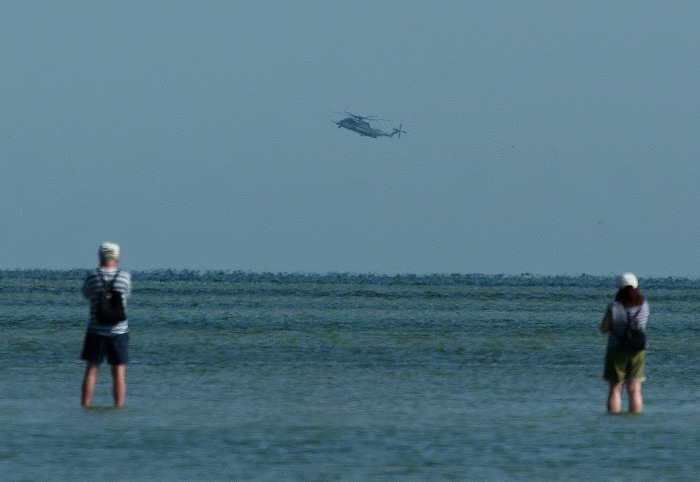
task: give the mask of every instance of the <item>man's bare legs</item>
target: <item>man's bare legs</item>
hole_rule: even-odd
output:
[[[113,384],[113,390],[115,406],[118,407],[124,407],[126,396],[126,364],[121,364],[119,365],[112,366]]]
[[[82,389],[82,406],[89,408],[92,404],[99,372],[99,364],[93,363],[88,363],[85,373]],[[126,396],[126,364],[112,366],[114,403],[116,407],[124,407]]]
[[[99,364],[89,362],[87,365],[82,386],[82,406],[87,407],[91,407],[99,372]]]

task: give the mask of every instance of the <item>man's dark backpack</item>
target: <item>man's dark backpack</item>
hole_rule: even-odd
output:
[[[126,320],[126,315],[122,295],[119,291],[115,290],[113,285],[119,274],[119,270],[111,281],[106,281],[102,276],[102,287],[98,301],[96,315],[99,324],[106,325],[113,325]]]

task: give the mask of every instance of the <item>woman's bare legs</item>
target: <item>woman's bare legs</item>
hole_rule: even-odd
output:
[[[643,410],[643,401],[641,383],[640,381],[631,381],[627,383],[627,389],[629,397],[629,409],[630,413],[641,413]],[[622,394],[624,382],[617,383],[611,382],[610,385],[610,391],[608,401],[608,413],[620,413],[622,405]]]
[[[643,410],[642,383],[639,381],[631,381],[627,383],[627,387],[629,398],[629,409],[630,413],[641,413]]]
[[[610,382],[610,390],[608,400],[608,413],[621,413],[623,382]]]

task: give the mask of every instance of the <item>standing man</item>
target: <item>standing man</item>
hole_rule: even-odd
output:
[[[91,406],[96,386],[100,366],[105,357],[112,368],[114,402],[116,407],[121,407],[125,404],[126,392],[126,366],[128,362],[128,321],[124,319],[113,324],[106,324],[98,320],[98,305],[101,299],[103,287],[112,285],[112,289],[120,293],[126,310],[126,299],[131,295],[131,278],[129,273],[119,270],[120,246],[111,242],[104,242],[99,247],[99,257],[100,267],[88,273],[82,288],[83,295],[90,301],[90,316],[81,357],[87,364],[82,387],[82,405],[86,407]]]

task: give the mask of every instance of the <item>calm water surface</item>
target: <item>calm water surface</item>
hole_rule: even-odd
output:
[[[82,272],[0,272],[0,320],[4,336],[0,340],[0,474],[3,480],[77,480],[86,478],[124,480],[525,480],[538,479],[621,480],[697,480],[700,415],[698,376],[700,341],[695,320],[700,307],[699,281],[669,279],[641,280],[652,308],[644,415],[609,416],[605,412],[606,385],[601,378],[605,339],[596,332],[605,307],[614,292],[613,279],[590,277],[413,276],[279,275],[241,273],[134,272],[134,294],[129,307],[132,343],[127,408],[111,409],[111,377],[105,365],[98,384],[95,409],[78,406],[83,365],[78,359],[88,311],[79,294]]]

